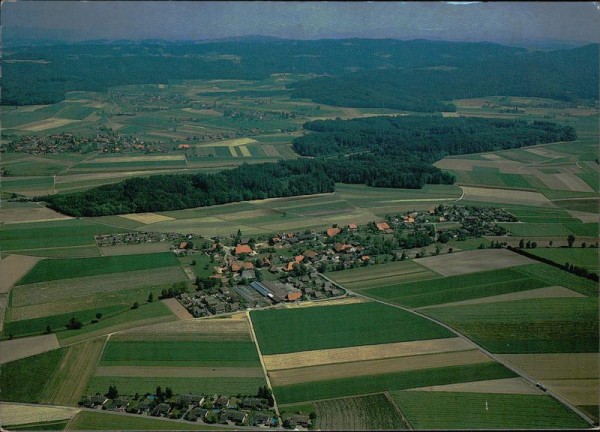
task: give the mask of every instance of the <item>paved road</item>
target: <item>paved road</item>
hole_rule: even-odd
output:
[[[379,300],[372,298],[346,288],[321,273],[322,277],[338,287],[345,290],[349,294],[400,309],[431,321],[447,329],[462,339],[470,342],[478,347],[480,351],[520,376],[533,385],[537,387],[538,381],[524,371],[507,361],[490,352],[454,328],[443,322],[414,310],[409,308]],[[544,388],[545,393],[553,397],[576,413],[587,422],[590,426],[597,427],[597,423],[577,407],[552,390]]]

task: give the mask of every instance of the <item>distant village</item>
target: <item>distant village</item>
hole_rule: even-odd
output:
[[[323,231],[309,230],[298,232],[281,232],[269,237],[244,237],[240,231],[225,238],[206,239],[198,235],[173,233],[138,232],[96,236],[96,242],[101,247],[132,244],[167,243],[175,255],[192,257],[190,273],[196,290],[176,293],[176,298],[196,318],[300,301],[320,301],[346,295],[346,291],[328,278],[323,273],[424,256],[426,247],[432,245],[435,249],[429,248],[431,254],[452,253],[452,247],[440,247],[452,240],[463,240],[471,237],[511,235],[497,222],[516,222],[516,218],[502,209],[491,207],[448,206],[440,205],[426,211],[387,216],[385,220],[371,222],[361,226],[352,223],[342,226],[335,225]]]

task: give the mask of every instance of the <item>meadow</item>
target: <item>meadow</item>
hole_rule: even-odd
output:
[[[598,249],[594,248],[537,248],[529,252],[535,255],[548,259],[562,265],[568,262],[578,266],[583,267],[591,271],[598,272],[599,267],[598,258]]]
[[[93,430],[98,430],[102,431],[119,429],[126,430],[146,430],[150,431],[165,430],[210,430],[219,429],[220,426],[196,424],[188,422],[183,423],[165,420],[157,418],[150,418],[139,416],[125,416],[117,414],[102,412],[98,412],[82,411],[75,416],[66,429],[68,431]]]
[[[416,429],[435,429],[439,430],[466,429],[556,429],[585,428],[589,426],[582,419],[550,396],[540,395],[492,394],[439,392],[419,391],[395,391],[390,394],[401,408],[411,424]],[[435,415],[431,415],[431,407],[435,407]]]
[[[268,355],[302,351],[418,340],[452,337],[452,333],[438,325],[405,311],[377,303],[372,302],[336,306],[304,308],[298,309],[278,309],[252,312],[251,317],[262,354]],[[281,332],[280,325],[283,321],[294,332]],[[384,333],[382,328],[390,329]]]

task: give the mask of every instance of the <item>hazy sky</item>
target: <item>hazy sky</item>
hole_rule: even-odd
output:
[[[595,2],[568,3],[564,2],[300,2],[256,2],[162,1],[140,2],[126,1],[16,1],[2,1],[3,38],[30,36],[75,40],[104,39],[139,39],[197,40],[256,34],[295,39],[309,39],[347,37],[414,39],[419,38],[452,40],[510,42],[550,40],[585,42],[600,42],[600,10]]]

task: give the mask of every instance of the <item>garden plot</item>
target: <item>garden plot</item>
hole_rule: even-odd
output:
[[[476,250],[416,259],[414,261],[436,272],[446,276],[450,276],[504,268],[535,263],[536,261],[504,249],[486,249],[484,250]]]

